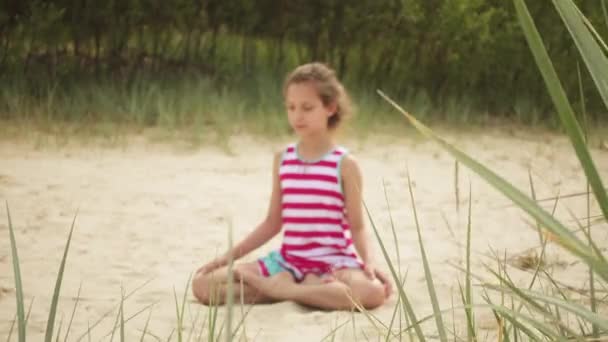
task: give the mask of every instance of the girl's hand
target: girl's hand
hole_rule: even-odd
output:
[[[364,273],[368,278],[368,279],[372,280],[372,281],[376,279],[376,274],[374,265],[370,263],[366,263],[363,268]]]
[[[375,269],[375,277],[384,285],[385,293],[386,297],[389,298],[392,293],[392,283],[390,278],[383,272],[377,269]]]
[[[384,285],[385,293],[387,299],[392,293],[392,284],[389,277],[385,273],[380,270],[376,269],[374,265],[370,263],[364,265],[363,271],[365,275],[371,280],[377,279]]]
[[[226,263],[223,257],[219,259],[216,259],[200,267],[196,272],[196,274],[207,274],[223,266],[225,266]]]

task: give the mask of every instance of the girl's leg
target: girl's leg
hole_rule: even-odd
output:
[[[244,303],[250,304],[275,302],[275,300],[248,285],[245,281],[242,283],[234,279],[228,279],[228,271],[227,267],[223,267],[212,272],[205,274],[199,273],[195,274],[192,283],[192,290],[194,295],[198,301],[205,305],[221,305],[225,303],[227,298],[227,286],[229,281],[233,283],[234,302],[239,304],[242,295]],[[263,277],[259,272],[259,267],[257,262],[252,262],[234,265],[234,273],[246,272]]]
[[[302,283],[288,282],[274,282],[245,269],[239,270],[238,275],[254,288],[271,298],[278,300],[291,300],[301,304],[327,310],[350,310],[356,308],[353,301],[357,302],[361,306],[366,309],[373,309],[383,304],[385,300],[385,291],[384,286],[380,281],[368,279],[360,269],[347,269],[335,271],[335,281],[325,282],[317,280],[309,281],[305,279]]]

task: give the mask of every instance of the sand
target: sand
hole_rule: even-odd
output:
[[[8,201],[16,235],[27,307],[34,300],[27,330],[30,341],[43,339],[53,288],[72,219],[78,213],[62,286],[57,324],[63,319],[64,335],[81,284],[81,295],[68,340],[77,340],[86,330],[107,312],[111,314],[90,332],[92,341],[109,340],[123,289],[127,293],[140,288],[124,302],[125,319],[144,310],[125,324],[127,341],[138,340],[152,306],[148,331],[165,340],[172,334],[177,341],[174,290],[180,303],[185,291],[187,296],[183,337],[197,337],[209,310],[194,301],[187,284],[190,272],[225,249],[230,228],[236,240],[242,237],[264,217],[270,192],[272,153],[283,146],[284,141],[270,142],[248,137],[232,138],[229,151],[209,146],[186,148],[174,143],[153,144],[135,136],[112,148],[97,143],[83,147],[76,142],[43,148],[25,140],[0,140],[0,200]],[[398,262],[408,275],[405,288],[420,318],[431,312],[407,184],[407,168],[411,174],[423,238],[441,305],[446,309],[458,301],[458,279],[464,279],[456,266],[463,265],[469,183],[473,192],[472,215],[474,272],[490,280],[491,276],[483,270],[483,264],[494,264],[492,250],[506,258],[514,265],[538,245],[538,236],[521,210],[508,206],[508,200],[462,166],[459,171],[459,204],[457,210],[453,159],[434,144],[415,137],[374,137],[359,143],[351,137],[345,142],[360,162],[364,176],[364,197],[394,262]],[[539,199],[584,191],[585,179],[567,139],[556,135],[519,132],[513,134],[491,131],[462,134],[447,133],[449,139],[527,192],[529,188],[528,171],[530,167]],[[239,334],[243,340],[270,341],[315,341],[323,339],[338,325],[346,323],[336,331],[336,340],[377,340],[378,331],[365,315],[316,311],[289,302],[252,307]],[[14,284],[7,218],[3,204],[0,216],[0,336],[6,336],[16,311]],[[575,258],[551,244],[547,252],[547,265],[557,278],[577,289],[586,284],[587,271]],[[586,210],[583,196],[561,200],[556,215],[573,227],[567,208],[582,218]],[[398,297],[392,295],[385,305],[371,313],[388,326]],[[593,149],[595,160],[604,180],[608,180],[608,151]],[[478,312],[479,330],[492,334],[497,326],[488,312]],[[397,259],[383,187],[384,182],[396,230],[401,258]],[[607,247],[606,223],[595,225],[595,241],[603,248]],[[281,244],[278,237],[243,260],[252,260]],[[530,273],[510,267],[514,279],[525,286]],[[375,239],[371,241],[380,267],[388,269]],[[458,333],[466,332],[460,310],[455,314]],[[241,310],[250,310],[250,306],[236,307],[235,321],[239,320]],[[434,334],[432,324],[424,326],[430,337]],[[223,321],[225,310],[220,308],[218,322]],[[550,210],[554,203],[547,201],[542,205]],[[593,204],[592,215],[600,214]],[[476,301],[481,302],[478,287]],[[157,340],[151,334],[145,340]]]

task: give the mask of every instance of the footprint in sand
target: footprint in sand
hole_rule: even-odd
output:
[[[158,290],[147,290],[149,291],[139,293],[137,298],[135,300],[136,302],[141,303],[149,303],[150,301],[165,297],[166,295],[166,291]]]
[[[14,292],[14,289],[2,286],[0,286],[0,299],[1,301],[4,297],[8,297],[10,293]]]
[[[37,220],[41,221],[47,218],[48,217],[48,213],[46,210],[42,212],[36,214],[35,217]]]
[[[11,177],[7,175],[0,174],[0,186],[1,186],[8,185],[6,186],[18,185],[18,183]]]
[[[155,206],[160,207],[168,207],[168,203],[166,201],[162,200],[154,200],[153,202]]]
[[[124,272],[123,271],[123,276],[130,278],[128,279],[135,278],[141,278],[147,275],[147,273],[141,271],[133,270],[128,270]]]
[[[53,190],[61,188],[59,184],[48,184],[47,186],[47,190]]]

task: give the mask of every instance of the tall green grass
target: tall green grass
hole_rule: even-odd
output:
[[[281,86],[283,81],[281,76],[263,75],[264,71],[258,71],[255,77],[226,84],[208,77],[187,76],[174,79],[162,79],[151,76],[139,76],[132,81],[123,83],[110,79],[73,80],[65,85],[51,85],[41,94],[29,94],[28,85],[18,79],[0,83],[0,122],[24,127],[31,130],[64,138],[93,136],[111,139],[128,133],[139,132],[146,129],[157,129],[163,133],[158,138],[187,139],[196,143],[209,142],[214,143],[244,132],[272,138],[289,135],[290,129],[286,121]],[[406,126],[394,117],[378,99],[369,95],[370,89],[353,86],[351,97],[356,98],[356,113],[347,126],[359,135],[369,135],[370,130],[388,130],[395,134]],[[448,118],[443,112],[461,113],[455,108],[463,108],[458,99],[450,100],[455,110],[442,108],[423,95],[413,91],[398,97],[410,106],[437,122],[458,124],[473,123],[473,119],[456,116]],[[483,125],[483,119],[475,122]]]
[[[7,201],[6,207],[8,222],[10,236],[14,275],[15,280],[16,296],[17,312],[18,332],[19,342],[24,342],[26,339],[26,322],[24,310],[24,304],[23,287],[21,277],[21,273],[18,255],[18,251],[8,204]]]
[[[241,76],[226,80],[204,75],[189,75],[166,77],[155,74],[139,74],[128,80],[108,78],[76,77],[48,84],[34,91],[26,80],[5,76],[0,82],[0,126],[25,126],[18,130],[46,133],[65,140],[74,137],[98,137],[116,139],[127,133],[140,132],[147,129],[158,129],[157,139],[185,139],[196,144],[206,142],[224,142],[230,137],[244,132],[269,137],[285,136],[291,132],[285,118],[281,88],[284,76],[267,70],[255,70],[250,77]],[[532,102],[521,99],[503,113],[488,113],[486,107],[478,107],[470,97],[450,97],[440,101],[433,100],[422,91],[412,89],[397,93],[396,98],[427,122],[460,127],[495,125],[500,124],[543,126],[553,130],[557,124]],[[380,130],[394,134],[402,132],[406,125],[389,111],[366,84],[345,83],[357,105],[356,114],[349,126],[359,136],[367,136]],[[0,134],[9,135],[2,131],[0,127]]]

